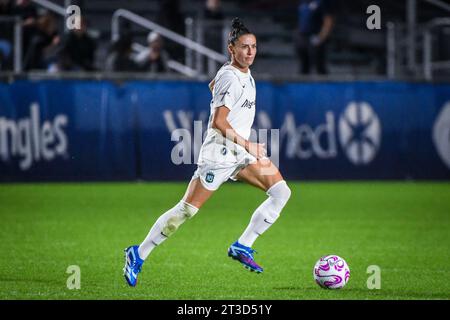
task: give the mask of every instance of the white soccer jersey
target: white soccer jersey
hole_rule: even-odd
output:
[[[224,164],[227,163],[235,163],[240,161],[240,156],[243,152],[247,153],[245,149],[227,139],[217,130],[212,127],[212,120],[217,107],[225,106],[230,109],[227,119],[230,124],[237,133],[245,139],[249,139],[255,115],[256,99],[256,89],[254,80],[251,75],[250,70],[246,73],[244,73],[229,64],[225,64],[217,73],[212,94],[212,99],[210,105],[210,115],[207,135],[200,151],[198,163],[211,162]]]

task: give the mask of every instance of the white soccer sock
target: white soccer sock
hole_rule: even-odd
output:
[[[198,212],[198,208],[184,201],[180,201],[177,205],[172,208],[161,215],[152,227],[144,241],[139,245],[138,252],[141,259],[145,260],[153,249],[164,241],[177,230],[179,226],[189,218],[193,217]]]
[[[252,216],[249,224],[244,232],[238,240],[239,243],[246,246],[251,247],[257,238],[267,230],[278,218],[283,208],[286,204],[290,197],[291,191],[284,180],[282,180],[274,184],[267,192],[268,197],[255,211]]]

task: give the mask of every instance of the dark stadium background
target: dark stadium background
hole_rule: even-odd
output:
[[[296,51],[299,0],[220,1],[220,14],[206,13],[204,0],[171,1],[167,0],[0,1],[0,249],[4,257],[13,245],[18,253],[14,265],[3,259],[0,265],[0,299],[412,299],[448,299],[450,290],[445,278],[449,271],[450,155],[450,2],[441,0],[359,1],[332,1],[334,24],[326,44],[326,73],[300,74],[300,63]],[[123,247],[142,241],[155,219],[180,199],[194,170],[200,139],[207,125],[211,95],[207,85],[227,57],[226,40],[233,17],[240,17],[258,39],[258,54],[251,70],[257,86],[255,129],[279,129],[279,140],[269,146],[294,194],[276,226],[256,243],[267,272],[256,279],[226,258],[226,248],[248,223],[251,213],[264,198],[264,194],[241,183],[226,183],[194,218],[152,256],[135,291],[128,290],[121,275]],[[323,291],[312,281],[312,268],[316,260],[329,252],[345,257],[352,272],[349,284],[341,291]],[[144,53],[152,30],[162,35],[164,67],[138,62],[138,56]],[[66,25],[73,11],[65,12],[72,5],[78,6],[87,28],[82,46],[77,47],[77,34]],[[382,289],[369,290],[367,267],[377,264],[382,272]],[[81,288],[71,290],[66,284],[68,265],[81,267]],[[380,8],[380,29],[369,29],[366,24],[372,13],[366,10],[373,4]],[[181,128],[191,136],[185,141],[172,134]],[[179,164],[173,162],[174,152],[186,162]]]

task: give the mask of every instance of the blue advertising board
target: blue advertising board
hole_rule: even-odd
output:
[[[191,178],[209,118],[211,94],[206,83],[190,81],[129,81],[119,85],[108,81],[53,80],[37,81],[22,80],[0,85],[0,181],[22,181],[159,180],[185,180]],[[280,83],[258,82],[257,86],[256,113],[254,127],[256,135],[268,132],[270,137],[279,137],[270,143],[269,153],[287,179],[431,179],[450,180],[450,84],[387,82]]]

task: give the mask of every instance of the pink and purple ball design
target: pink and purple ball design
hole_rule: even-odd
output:
[[[350,270],[345,260],[340,257],[336,255],[327,255],[320,258],[317,262],[314,268],[313,273],[314,278],[316,282],[320,287],[330,289],[339,289],[344,287],[348,281],[350,276]]]

